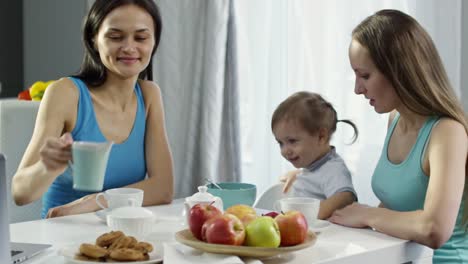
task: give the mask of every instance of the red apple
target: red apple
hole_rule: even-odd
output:
[[[276,211],[271,211],[271,212],[264,214],[261,215],[264,216],[268,216],[274,218],[280,213],[274,212]]]
[[[190,210],[189,215],[189,228],[192,233],[197,239],[202,240],[202,236],[201,234],[203,225],[207,220],[219,215],[222,215],[221,211],[217,208],[214,206],[210,204],[195,204]]]
[[[234,215],[227,213],[217,216],[212,218],[205,222],[202,228],[202,236],[203,240],[209,243],[231,245],[242,245],[244,241],[245,237],[245,233],[244,226],[240,219]]]
[[[299,244],[305,241],[307,235],[308,229],[308,225],[306,219],[302,213],[296,210],[292,210],[285,213],[282,213],[275,217],[275,221],[277,222],[280,232],[281,236],[281,246],[291,246]]]

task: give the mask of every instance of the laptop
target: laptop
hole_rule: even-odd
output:
[[[52,245],[43,244],[21,243],[16,243],[10,242],[9,229],[9,217],[8,208],[7,185],[7,181],[5,165],[5,159],[4,155],[0,153],[0,263],[6,263],[17,264],[22,262],[36,255],[42,251],[50,247]]]

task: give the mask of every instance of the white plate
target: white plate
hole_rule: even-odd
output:
[[[58,254],[64,257],[68,262],[66,263],[89,264],[95,264],[100,262],[80,260],[74,258],[79,248],[80,244],[69,245],[65,246],[59,250]],[[142,264],[159,263],[163,261],[162,248],[162,244],[158,243],[159,244],[152,243],[154,248],[153,252],[149,254],[150,259],[145,261],[123,262],[105,262],[108,263],[113,263],[126,264],[124,263],[133,264]]]
[[[329,226],[330,226],[331,223],[329,221],[317,219],[314,223],[315,224],[309,225],[309,230],[315,231],[323,229]]]

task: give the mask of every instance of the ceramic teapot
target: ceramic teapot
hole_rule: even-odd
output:
[[[184,207],[184,215],[185,213],[187,220],[187,224],[188,222],[189,214],[190,210],[194,205],[199,204],[211,204],[221,211],[222,213],[223,211],[223,203],[221,198],[219,197],[214,196],[211,194],[207,192],[207,186],[199,186],[198,188],[198,192],[191,196],[185,198]]]

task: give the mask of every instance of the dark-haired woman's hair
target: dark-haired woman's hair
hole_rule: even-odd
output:
[[[271,124],[271,129],[273,130],[276,124],[281,121],[291,121],[296,122],[306,130],[309,134],[314,135],[322,128],[328,129],[328,140],[330,140],[332,135],[336,130],[336,126],[338,122],[342,122],[351,125],[354,131],[354,136],[351,143],[355,142],[358,136],[358,130],[355,124],[351,121],[346,119],[342,120],[337,118],[337,113],[333,106],[322,97],[319,94],[305,91],[301,91],[290,96],[277,107],[273,114]]]
[[[457,98],[447,76],[445,69],[435,46],[431,38],[424,28],[412,17],[398,10],[381,10],[362,21],[352,32],[352,38],[367,49],[373,62],[382,74],[389,80],[403,104],[410,110],[420,115],[448,117],[460,122],[468,133],[468,122],[461,103]],[[464,214],[463,221],[466,228],[468,223],[468,189],[465,184],[468,180],[468,160],[465,166]]]
[[[98,86],[102,84],[106,81],[107,75],[106,67],[103,64],[97,51],[94,47],[93,40],[98,32],[101,25],[106,16],[112,11],[120,6],[129,5],[135,5],[147,11],[153,19],[155,32],[154,33],[155,43],[148,66],[139,74],[139,79],[145,79],[152,80],[152,58],[158,47],[162,30],[162,21],[159,9],[153,0],[96,0],[85,18],[83,26],[83,40],[85,47],[85,52],[82,64],[80,70],[77,75],[73,76],[81,79],[87,84],[93,86]]]

